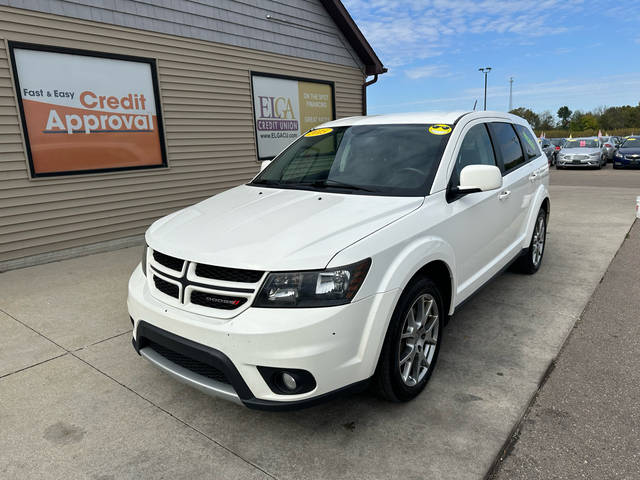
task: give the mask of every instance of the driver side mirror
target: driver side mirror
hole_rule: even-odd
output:
[[[502,173],[498,167],[490,165],[468,165],[461,170],[460,175],[460,184],[457,190],[460,193],[471,193],[495,190],[502,187]]]
[[[262,172],[271,162],[271,160],[265,160],[261,162],[260,172]]]

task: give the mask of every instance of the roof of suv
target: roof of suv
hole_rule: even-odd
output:
[[[321,127],[333,127],[363,125],[402,124],[455,124],[462,116],[471,115],[475,117],[496,117],[515,122],[520,123],[524,122],[521,118],[504,112],[486,111],[453,111],[449,112],[439,111],[433,111],[429,112],[401,113],[348,117],[324,123]]]

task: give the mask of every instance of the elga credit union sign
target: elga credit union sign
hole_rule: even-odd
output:
[[[252,82],[253,100],[258,157],[261,160],[270,159],[274,157],[300,135],[315,126],[335,118],[334,103],[334,92],[333,83],[311,80],[252,73]]]
[[[21,108],[32,177],[166,166],[164,146],[157,92],[154,60],[19,44],[10,44],[16,87]]]

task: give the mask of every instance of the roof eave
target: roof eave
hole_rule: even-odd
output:
[[[366,75],[374,75],[386,73],[388,68],[385,68],[375,52],[362,33],[357,25],[340,0],[320,0],[320,1],[360,59],[364,63]]]

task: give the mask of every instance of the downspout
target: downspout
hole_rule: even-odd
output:
[[[371,85],[377,82],[378,78],[378,74],[376,72],[373,79],[367,82],[363,83],[362,90],[362,115],[365,116],[367,115],[367,99],[366,88]]]

